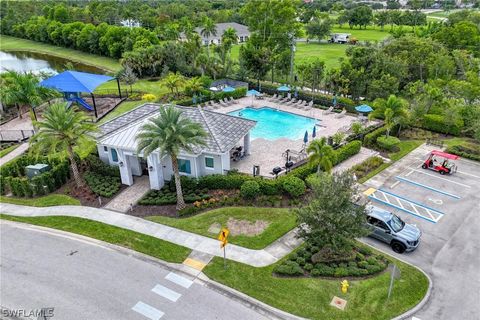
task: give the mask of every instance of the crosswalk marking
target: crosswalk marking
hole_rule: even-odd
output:
[[[173,302],[176,302],[181,296],[182,295],[168,288],[161,285],[157,284],[151,291]]]
[[[152,320],[159,320],[164,314],[163,312],[143,302],[139,301],[132,309],[133,310]]]
[[[184,277],[172,272],[171,272],[164,278],[179,285],[185,288],[189,288],[193,283],[194,282]]]

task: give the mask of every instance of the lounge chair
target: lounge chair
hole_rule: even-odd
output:
[[[313,100],[312,100],[308,103],[306,103],[304,107],[303,108],[303,109],[308,111],[312,109],[313,107]]]
[[[232,103],[230,104],[234,104],[238,102],[234,99],[233,98],[233,97],[228,98],[231,100],[228,100]]]
[[[297,102],[297,99],[296,98],[292,98],[291,100],[286,103],[286,105],[290,105],[289,106]]]
[[[327,114],[332,113],[334,108],[333,107],[332,105],[331,107],[330,107],[326,110],[324,110],[322,114],[324,115]]]
[[[340,113],[335,116],[336,118],[340,118],[344,117],[346,113],[346,109],[343,109]]]
[[[228,106],[232,105],[230,104],[232,103],[228,100],[229,99],[225,97],[223,100],[224,103]]]
[[[217,102],[223,107],[227,107],[229,105],[227,104],[222,100],[221,99]]]
[[[269,100],[269,101],[273,101],[277,99],[278,95],[276,94],[274,94]]]
[[[304,100],[300,100],[298,101],[296,102],[298,103],[293,104],[294,107],[299,108],[301,107],[299,106],[302,106],[304,102]]]

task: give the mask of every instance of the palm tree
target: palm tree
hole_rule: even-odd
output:
[[[129,85],[130,89],[130,93],[134,92],[133,91],[132,86],[136,83],[138,79],[135,73],[131,67],[127,65],[123,71],[120,76],[120,78],[125,84]]]
[[[201,81],[199,77],[194,77],[190,79],[185,83],[185,87],[193,94],[197,94],[200,93],[203,87],[202,81]]]
[[[39,131],[29,140],[33,150],[39,153],[43,152],[49,155],[57,155],[61,157],[67,156],[69,160],[74,179],[76,183],[77,187],[82,187],[84,184],[77,165],[74,154],[74,149],[83,150],[93,143],[94,140],[91,134],[98,130],[96,126],[84,112],[77,111],[73,108],[67,108],[65,103],[57,103],[50,105],[42,115],[43,120],[35,123]]]
[[[209,38],[211,36],[216,36],[217,32],[216,29],[216,25],[213,20],[207,17],[204,21],[203,24],[203,28],[200,33],[201,33],[201,35],[207,38],[207,54],[209,57],[209,47],[210,43]]]
[[[170,89],[172,94],[178,95],[179,92],[178,89],[184,82],[185,80],[183,76],[177,72],[176,73],[170,72],[169,72],[166,77],[162,80],[162,82],[166,87]]]
[[[206,140],[207,134],[200,124],[193,122],[188,118],[182,117],[182,111],[172,106],[168,106],[160,109],[160,115],[150,120],[147,124],[143,125],[140,132],[137,136],[138,143],[137,152],[139,153],[143,151],[144,157],[146,157],[156,150],[160,153],[160,159],[169,154],[171,159],[176,188],[177,198],[177,211],[185,208],[177,159],[178,154],[182,151],[189,152],[193,152],[193,148],[197,146],[202,146],[206,144]]]
[[[399,98],[394,95],[390,95],[387,100],[381,98],[374,100],[374,111],[368,116],[371,118],[384,118],[387,127],[386,136],[388,137],[392,128],[396,125],[400,125],[398,132],[399,133],[402,125],[406,124],[408,122],[409,114],[406,100]]]
[[[333,167],[333,163],[335,156],[333,148],[329,145],[328,145],[325,136],[320,139],[316,139],[311,142],[306,151],[309,155],[309,163],[317,166],[317,173],[320,173],[322,170],[328,173],[330,173]]]
[[[28,106],[32,109],[48,98],[53,97],[56,95],[55,91],[47,88],[41,87],[38,85],[39,81],[38,77],[31,73],[20,73],[13,71],[8,71],[2,75],[2,89],[0,95],[0,99],[6,103],[4,104],[17,105],[20,119],[23,113],[22,110],[22,106]]]

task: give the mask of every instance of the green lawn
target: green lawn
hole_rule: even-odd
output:
[[[395,281],[391,298],[387,301],[387,295],[390,276],[388,272],[365,280],[349,281],[350,285],[347,295],[340,292],[340,283],[342,278],[331,280],[316,278],[284,278],[272,276],[272,272],[276,265],[282,262],[261,268],[257,268],[231,261],[227,261],[227,270],[223,269],[223,259],[215,257],[212,262],[202,271],[211,279],[233,288],[275,307],[299,316],[311,319],[353,319],[357,320],[390,319],[408,310],[421,301],[425,294],[428,287],[428,279],[417,269],[392,258],[401,271],[401,278]],[[347,300],[347,306],[343,312],[329,305],[334,295]]]
[[[90,220],[76,217],[57,216],[43,217],[18,217],[1,214],[0,218],[8,220],[32,224],[61,230],[78,234],[121,246],[149,255],[162,260],[174,263],[180,263],[184,261],[191,251],[190,249],[146,235],[132,231]]]
[[[0,150],[0,158],[4,157],[5,156],[17,148],[20,144],[15,144],[13,145],[12,145],[2,150]]]
[[[119,105],[112,111],[103,118],[100,120],[98,124],[100,125],[112,119],[121,115],[122,114],[127,112],[144,103],[146,102],[144,101],[124,101]]]
[[[37,207],[43,207],[63,205],[80,205],[80,201],[76,199],[66,195],[58,194],[51,194],[49,195],[40,197],[32,198],[18,198],[12,197],[0,196],[0,202],[7,203],[22,205]]]
[[[390,31],[390,26],[388,25],[384,27],[384,31],[382,31],[380,27],[371,25],[364,29],[358,29],[358,27],[351,29],[346,25],[343,26],[337,25],[332,29],[332,33],[349,33],[359,41],[380,41],[390,36],[389,29]],[[407,30],[411,30],[411,27],[403,26],[403,29]]]
[[[132,88],[135,92],[135,90],[140,91],[144,93],[149,93],[154,94],[158,98],[164,95],[170,91],[166,87],[161,85],[159,80],[153,80],[139,79],[133,86],[132,84]],[[109,91],[111,90],[116,92],[118,89],[116,81],[110,81],[100,85],[96,90],[100,91],[108,89]],[[123,83],[121,84],[122,91],[126,90],[130,91],[130,87]]]
[[[387,168],[395,162],[399,160],[408,154],[421,145],[425,141],[421,140],[405,140],[400,142],[399,146],[399,151],[387,154],[392,161],[389,163],[385,163],[369,173],[358,181],[359,183],[363,183]]]
[[[3,51],[23,51],[36,52],[55,56],[90,65],[112,72],[120,70],[121,66],[117,60],[110,58],[91,54],[71,49],[56,46],[28,40],[2,35],[0,38],[0,49]]]
[[[256,236],[234,235],[229,235],[229,242],[235,244],[248,248],[255,249],[262,249],[282,236],[296,226],[296,217],[289,209],[271,208],[241,207],[229,207],[212,210],[192,217],[178,219],[159,216],[154,216],[147,218],[152,221],[213,238],[217,238],[218,233],[211,233],[207,231],[213,223],[220,223],[223,227],[227,227],[227,222],[230,217],[239,220],[246,220],[252,222],[259,220],[266,221],[270,223],[266,229],[260,234]]]

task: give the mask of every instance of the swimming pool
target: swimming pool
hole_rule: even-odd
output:
[[[248,107],[243,109],[234,111],[227,114],[242,117],[248,119],[257,121],[256,126],[251,131],[251,139],[262,138],[269,140],[275,140],[281,138],[286,138],[294,140],[303,139],[306,130],[311,135],[314,127],[318,120],[312,118],[306,117],[283,111],[274,109],[267,107],[256,109]]]

